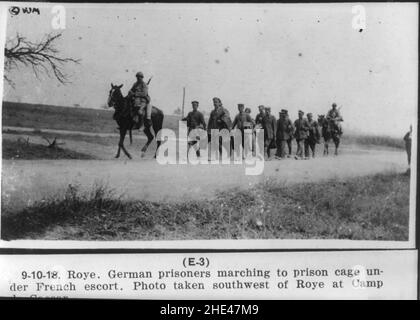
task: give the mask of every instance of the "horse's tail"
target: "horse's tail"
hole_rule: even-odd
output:
[[[163,111],[155,106],[152,106],[152,113],[154,113],[162,116],[163,118]]]

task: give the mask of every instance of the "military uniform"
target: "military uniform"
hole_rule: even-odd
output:
[[[287,130],[288,137],[286,140],[286,141],[288,148],[288,156],[291,156],[292,152],[292,143],[294,132],[294,127],[293,123],[290,119],[288,114],[288,110],[284,109],[281,110],[281,111],[285,116],[285,117],[287,124],[286,126]]]
[[[316,144],[320,142],[320,132],[318,122],[312,119],[311,120],[307,119],[307,120],[309,127],[308,137],[305,141],[305,157],[310,157],[309,151],[311,150],[312,154],[312,157],[315,157],[315,150]]]
[[[219,129],[227,129],[230,131],[232,128],[232,121],[230,117],[230,114],[228,110],[222,106],[221,106],[216,110],[218,125]]]
[[[343,119],[340,113],[340,112],[336,109],[333,108],[329,110],[327,114],[327,118],[329,118],[333,120],[335,128],[341,136],[342,132],[343,133],[341,124],[339,123],[344,120]]]
[[[230,116],[229,111],[222,106],[220,100],[221,99],[215,98],[213,100],[217,99],[218,100],[220,104],[218,107],[211,111],[209,119],[207,128],[208,132],[208,140],[210,144],[211,138],[211,130],[214,129],[220,130],[222,129],[226,129],[230,131],[232,128],[232,122]],[[220,140],[219,149],[220,155],[222,151],[222,139],[220,136],[219,140]],[[231,147],[233,144],[233,139],[231,139]]]
[[[293,131],[293,125],[291,121],[286,114],[283,109],[282,112],[278,115],[280,115],[279,120],[277,120],[276,143],[277,147],[277,151],[276,156],[282,158],[286,157],[286,143],[291,142]]]
[[[148,93],[148,88],[147,84],[143,80],[143,75],[140,71],[136,74],[137,80],[133,85],[128,94],[134,99],[133,108],[133,113],[132,115],[137,125],[137,129],[140,125],[138,118],[141,113],[146,117],[146,124],[150,126],[151,114],[152,110],[151,101],[150,97]]]
[[[274,116],[270,114],[270,115],[266,114],[263,118],[262,120],[262,124],[264,131],[264,146],[266,150],[268,158],[270,157],[270,149],[275,148],[276,148],[275,137],[276,139],[277,125],[276,120]]]
[[[233,130],[236,126],[241,132],[242,146],[244,149],[244,130],[247,129],[252,129],[253,127],[253,121],[251,117],[248,113],[244,112],[241,112],[236,115],[232,125]]]
[[[410,165],[411,161],[411,154],[412,134],[411,129],[409,132],[408,131],[404,137],[406,151],[408,160],[408,164]]]
[[[209,136],[211,134],[211,130],[214,129],[218,129],[217,117],[217,113],[216,110],[212,110],[210,113],[209,117],[208,122],[207,128]]]
[[[252,128],[253,124],[253,121],[251,117],[248,113],[242,112],[240,112],[240,113],[236,115],[234,120],[233,123],[232,128],[235,128],[235,125],[239,130],[243,131],[244,129],[248,129]]]
[[[260,126],[262,129],[263,125],[263,120],[265,116],[265,113],[260,113],[256,116],[255,123],[255,124]]]
[[[183,119],[184,121],[187,120],[188,134],[192,131],[191,130],[200,128],[206,130],[206,123],[205,123],[203,114],[200,111],[194,110],[190,112],[189,112],[187,116]],[[196,141],[189,141],[188,143],[189,147],[193,146],[198,142]],[[200,152],[199,148],[196,152],[196,153],[198,157],[200,156]]]
[[[337,109],[333,110],[335,109],[330,109],[327,114],[327,116],[328,116],[333,119],[339,121],[343,121],[342,118],[341,114],[340,113]]]
[[[265,116],[265,111],[261,113],[261,112],[258,113],[255,119],[255,129],[262,129],[263,127],[263,120]],[[256,132],[254,129],[253,136],[253,138],[256,142]],[[259,146],[259,149],[262,150],[264,149],[264,146]],[[255,149],[255,147],[253,150],[254,153]]]
[[[295,132],[295,138],[297,143],[297,147],[296,156],[302,158],[303,156],[303,145],[306,139],[308,138],[309,126],[307,119],[301,118],[303,119],[298,119],[294,122]]]
[[[192,111],[188,113],[188,115],[182,120],[187,120],[188,134],[191,130],[199,128],[206,130],[206,125],[203,114],[199,111]]]
[[[280,158],[284,158],[286,155],[285,149],[287,138],[288,140],[288,135],[286,119],[284,113],[280,113],[280,116],[278,121],[277,119],[277,124],[276,141],[277,149],[276,156]]]

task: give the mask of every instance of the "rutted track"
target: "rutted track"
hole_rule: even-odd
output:
[[[118,195],[134,199],[144,199],[156,201],[182,201],[187,198],[201,199],[214,197],[217,191],[221,191],[236,187],[241,188],[251,188],[255,184],[269,178],[277,180],[286,184],[302,182],[314,182],[332,178],[343,179],[388,171],[404,172],[407,167],[405,153],[398,151],[372,150],[342,154],[337,157],[321,157],[307,161],[296,161],[291,159],[280,161],[265,161],[263,174],[258,176],[246,176],[244,165],[160,165],[154,160],[133,160],[129,161],[124,159],[103,161],[104,160],[3,160],[2,177],[2,207],[17,209],[64,191],[69,184],[77,184],[83,189],[89,190],[95,182],[108,185]]]

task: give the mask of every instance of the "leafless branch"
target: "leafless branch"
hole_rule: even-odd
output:
[[[51,72],[57,80],[64,85],[70,82],[68,75],[63,71],[65,64],[72,63],[78,64],[81,60],[59,56],[59,51],[55,46],[56,41],[60,38],[62,34],[58,34],[49,34],[40,41],[36,43],[30,41],[18,34],[14,39],[7,42],[4,50],[5,62],[5,71],[8,72],[19,67],[21,65],[31,68],[38,79],[40,74],[43,73],[50,77],[51,77]],[[4,78],[13,88],[14,84],[10,78],[5,75]]]
[[[66,143],[62,142],[60,143],[58,142],[56,137],[54,137],[54,139],[51,143],[49,139],[43,136],[42,138],[47,141],[49,145],[46,147],[50,148],[55,149],[59,148],[60,145],[64,145]]]

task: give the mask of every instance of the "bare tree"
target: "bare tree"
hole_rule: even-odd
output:
[[[19,68],[20,64],[26,67],[31,67],[36,77],[39,79],[40,73],[44,73],[51,77],[51,72],[59,82],[63,84],[69,83],[68,76],[63,69],[64,65],[68,63],[74,63],[78,64],[80,60],[66,57],[60,57],[59,51],[55,46],[56,41],[60,38],[62,34],[48,34],[43,39],[36,43],[30,41],[21,35],[17,34],[15,38],[7,42],[4,50],[5,62],[5,70],[4,79],[13,87],[15,83],[5,74],[15,68]]]

